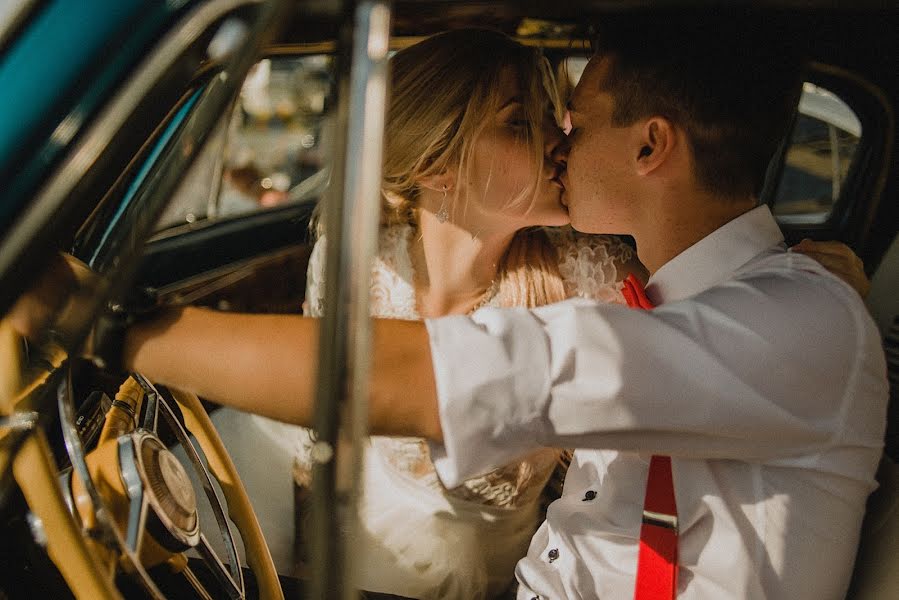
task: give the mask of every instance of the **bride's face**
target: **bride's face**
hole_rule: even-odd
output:
[[[563,187],[559,179],[561,167],[553,161],[553,154],[565,137],[547,110],[538,126],[543,131],[542,160],[537,164],[534,142],[528,134],[528,119],[522,87],[512,69],[503,72],[500,80],[498,110],[486,116],[487,123],[473,146],[465,186],[467,212],[474,212],[479,220],[494,221],[496,226],[520,228],[536,225],[563,225],[569,222],[567,210],[561,202]],[[483,226],[493,228],[486,221]],[[535,169],[539,176],[535,180]]]

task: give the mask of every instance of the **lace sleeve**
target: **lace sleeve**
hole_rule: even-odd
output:
[[[324,277],[325,267],[324,260],[326,243],[324,234],[315,243],[307,267],[306,292],[304,306],[304,313],[306,316],[321,317],[324,311]]]
[[[391,318],[413,320],[419,318],[416,306],[412,267],[407,247],[407,240],[410,233],[410,226],[400,225],[382,229],[379,235],[379,245],[372,269],[370,306],[372,317]],[[325,260],[325,236],[321,236],[316,242],[310,257],[307,270],[306,296],[304,304],[304,312],[305,316],[320,317],[324,314]]]
[[[624,304],[624,299],[621,293],[621,282],[629,272],[639,267],[635,253],[631,247],[616,236],[606,235],[582,234],[568,227],[548,231],[550,238],[556,246],[559,253],[559,267],[568,297],[580,297],[594,299],[601,302]]]

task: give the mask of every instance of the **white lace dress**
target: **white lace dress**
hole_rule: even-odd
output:
[[[430,461],[428,446],[423,439],[373,436],[366,450],[363,496],[360,506],[361,538],[355,543],[363,551],[361,579],[356,584],[363,590],[387,592],[418,599],[486,599],[504,591],[512,581],[516,561],[526,554],[530,539],[537,526],[540,494],[557,461],[559,450],[547,449],[449,490],[442,486]],[[631,248],[613,236],[581,236],[569,228],[547,230],[560,255],[560,268],[568,296],[579,296],[623,304],[617,268],[634,257]],[[413,270],[409,250],[412,227],[405,225],[383,229],[372,278],[371,310],[372,316],[419,320],[413,284]],[[324,239],[315,244],[309,263],[306,300],[310,316],[323,315]],[[313,442],[307,430],[301,431],[294,470],[298,484],[309,484],[311,469],[310,451]],[[494,298],[484,304],[495,305]]]

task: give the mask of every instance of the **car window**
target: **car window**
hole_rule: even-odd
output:
[[[839,198],[862,137],[862,125],[856,113],[841,99],[829,90],[806,81],[803,87],[796,122],[790,135],[784,159],[784,165],[772,205],[773,212],[780,220],[807,223],[823,223],[828,219],[835,204]]]
[[[220,219],[248,214],[292,203],[314,200],[320,196],[329,181],[327,134],[333,59],[330,55],[278,56],[264,59],[254,66],[243,84],[241,93],[231,112],[224,116],[158,225],[159,231],[186,224],[205,224]]]

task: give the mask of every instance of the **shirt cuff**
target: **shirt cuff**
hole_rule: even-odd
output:
[[[449,489],[460,485],[464,480],[512,462],[540,446],[546,426],[546,415],[550,389],[550,353],[548,339],[537,318],[525,309],[483,308],[471,316],[452,316],[427,321],[444,444],[431,443],[431,457],[442,483]]]

